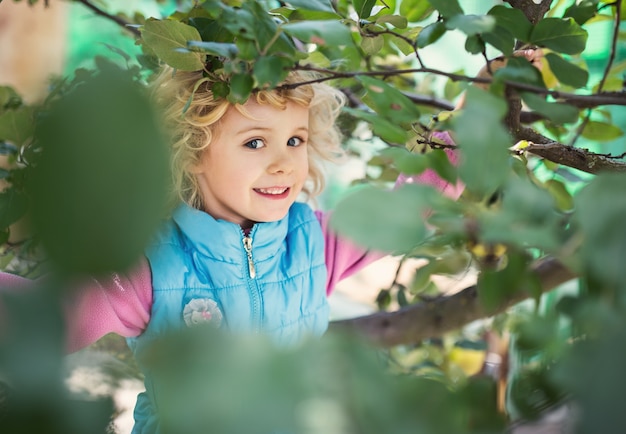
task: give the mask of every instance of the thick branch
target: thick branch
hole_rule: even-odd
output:
[[[516,140],[526,140],[532,143],[523,150],[553,162],[589,173],[594,174],[605,171],[626,171],[626,163],[608,155],[594,153],[584,149],[568,146],[562,144],[551,140],[529,128],[522,128],[516,136]]]
[[[478,300],[477,287],[474,285],[454,295],[433,300],[409,306],[394,312],[382,312],[363,317],[333,322],[330,330],[356,332],[363,335],[375,344],[385,347],[413,344],[428,338],[440,336],[448,332],[456,330],[469,323],[476,320],[489,317],[504,311],[515,304],[531,296],[525,292],[513,295],[493,311],[487,311]],[[542,289],[547,292],[577,276],[555,259],[545,259],[534,264],[533,270],[542,284]]]
[[[504,0],[508,3],[514,8],[522,11],[532,24],[536,24],[547,13],[551,6],[553,0],[541,0],[538,4],[532,0]]]

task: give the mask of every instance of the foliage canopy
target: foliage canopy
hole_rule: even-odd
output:
[[[0,175],[9,185],[0,195],[0,240],[4,245],[3,267],[34,277],[49,265],[57,277],[28,297],[5,296],[15,334],[1,344],[0,368],[24,394],[20,402],[44,415],[43,425],[17,417],[24,432],[74,432],[106,422],[110,404],[98,405],[93,419],[79,421],[56,393],[62,390],[59,362],[40,372],[43,360],[61,360],[62,336],[57,295],[73,275],[126,269],[140,253],[165,211],[166,148],[143,87],[159,62],[184,71],[200,70],[218,81],[213,91],[233,102],[244,102],[255,89],[278,87],[290,69],[317,71],[319,79],[343,90],[350,102],[340,119],[350,151],[367,160],[367,176],[337,205],[332,222],[337,231],[364,245],[425,261],[408,285],[395,281],[378,296],[381,314],[339,322],[336,329],[357,329],[386,349],[387,370],[408,376],[384,376],[354,340],[339,336],[286,357],[255,346],[243,356],[239,347],[224,352],[225,360],[256,360],[259,371],[241,389],[301,404],[300,408],[334,409],[336,430],[348,432],[397,432],[468,433],[503,432],[512,419],[532,419],[566,397],[580,406],[578,433],[626,432],[624,412],[613,403],[623,401],[626,296],[624,206],[620,197],[626,189],[623,130],[616,107],[624,109],[624,35],[620,31],[626,8],[622,0],[542,1],[507,0],[480,12],[466,13],[468,2],[453,0],[314,0],[268,1],[208,0],[178,3],[178,10],[166,17],[113,15],[86,1],[94,11],[119,23],[141,45],[141,54],[123,66],[98,58],[94,70],[80,69],[55,81],[45,101],[27,105],[10,86],[0,87],[0,152],[11,164]],[[494,317],[481,331],[512,336],[510,356],[517,364],[511,374],[471,376],[454,363],[454,350],[485,341],[462,326],[484,317]],[[496,73],[479,76],[437,69],[424,54],[427,48],[442,47],[450,34],[460,35],[465,50],[491,72],[493,56],[508,60]],[[459,201],[452,201],[426,185],[409,185],[387,192],[399,174],[415,177],[430,169],[451,183],[461,182],[466,189]],[[612,25],[604,67],[594,74],[586,62],[589,30],[603,21]],[[274,420],[274,409],[263,407],[246,418],[227,419],[227,408],[218,414],[224,429],[251,432]],[[436,287],[436,275],[456,275],[470,271],[477,273],[477,285],[448,297]],[[319,377],[337,378],[336,384],[318,384],[305,376],[293,386],[283,375],[311,358],[319,358]],[[17,244],[8,242],[11,228],[27,216],[35,235]],[[448,131],[455,139],[460,164],[452,166],[445,151],[451,146],[433,137],[433,131]],[[545,53],[541,72],[514,50],[541,47]],[[498,380],[510,379],[506,415],[498,405]],[[544,294],[567,282],[576,289],[549,303]],[[332,370],[325,358],[350,366],[347,380]],[[329,428],[301,425],[281,419],[292,432]],[[507,309],[527,297],[536,301],[531,309]],[[46,339],[36,338],[35,323],[50,331]],[[282,386],[267,391],[264,375]],[[236,384],[240,374],[232,372],[222,379]],[[49,385],[49,394],[34,386],[39,381]],[[462,109],[453,110],[462,92]],[[46,262],[36,255],[43,245]]]

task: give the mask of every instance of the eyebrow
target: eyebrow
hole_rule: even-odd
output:
[[[256,126],[252,127],[247,127],[243,128],[240,130],[235,130],[234,135],[246,134],[252,131],[270,131],[273,129],[272,128],[261,126]],[[297,132],[307,132],[308,134],[309,128],[305,126],[299,126],[292,131]]]

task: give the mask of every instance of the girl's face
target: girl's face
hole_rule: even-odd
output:
[[[302,189],[309,170],[307,149],[309,118],[309,109],[290,101],[284,111],[267,104],[261,104],[249,99],[243,106],[250,117],[246,117],[233,107],[229,108],[218,124],[213,140],[201,156],[200,162],[191,169],[197,177],[206,212],[215,218],[233,222],[246,229],[256,222],[266,222],[279,220],[284,217]]]

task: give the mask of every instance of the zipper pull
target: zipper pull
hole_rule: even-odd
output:
[[[248,265],[249,270],[250,278],[254,279],[256,276],[256,272],[253,261],[252,256],[252,238],[249,236],[244,236],[243,241],[243,243],[244,249],[247,255]]]

